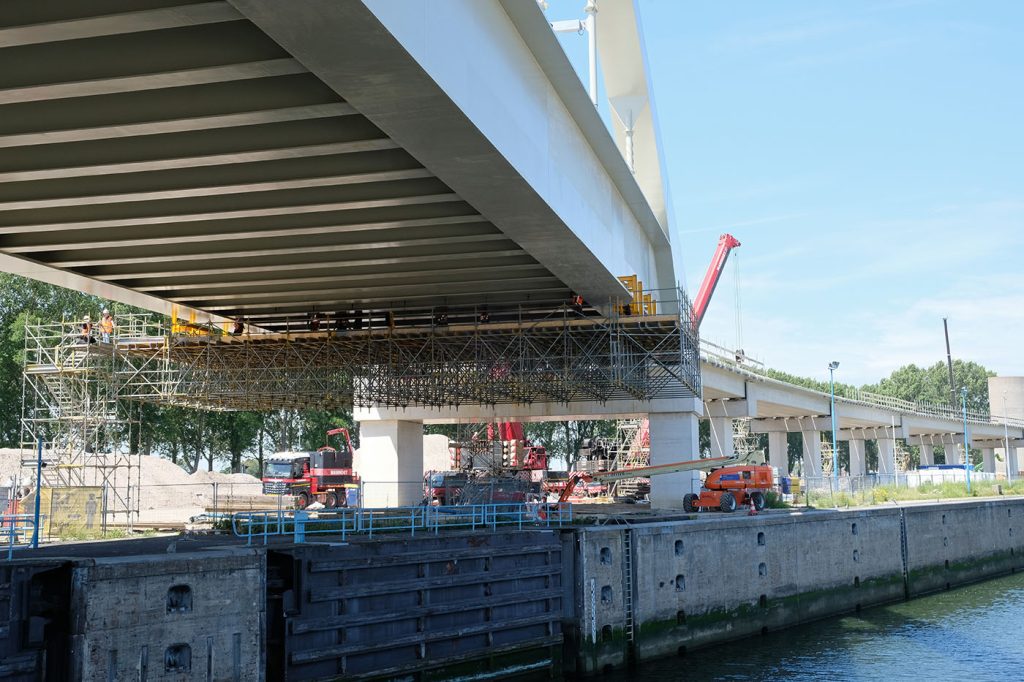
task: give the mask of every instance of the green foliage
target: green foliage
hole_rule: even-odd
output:
[[[940,361],[927,368],[921,368],[913,364],[901,367],[877,384],[864,386],[864,390],[905,400],[937,405],[950,405],[952,400],[947,363]],[[954,359],[953,365],[955,382],[958,390],[965,386],[968,390],[967,404],[968,410],[978,412],[989,412],[988,378],[996,375],[978,363]],[[958,392],[954,405],[959,409],[961,402]]]

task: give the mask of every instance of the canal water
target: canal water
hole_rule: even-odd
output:
[[[1024,680],[1024,572],[893,605],[864,610],[859,614],[823,621],[728,644],[692,651],[686,657],[647,662],[636,670],[617,672],[602,679],[612,682],[642,682],[764,680],[807,680],[852,681],[911,680],[934,681],[942,680],[985,681]]]

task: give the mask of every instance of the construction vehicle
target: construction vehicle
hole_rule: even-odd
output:
[[[294,497],[296,508],[303,509],[317,501],[326,508],[358,506],[360,479],[353,469],[353,449],[349,433],[345,427],[327,430],[327,436],[341,435],[343,439],[338,449],[326,444],[315,451],[284,452],[272,454],[267,460],[262,480],[264,495],[289,495]]]
[[[425,474],[424,487],[424,497],[425,503],[433,506],[458,504],[461,500],[468,482],[468,475],[461,471],[447,471],[439,472],[433,471]]]
[[[733,455],[725,457],[697,459],[660,465],[626,468],[602,472],[573,472],[557,500],[559,504],[572,501],[580,485],[586,486],[595,483],[607,484],[626,479],[689,471],[710,470],[700,495],[688,494],[683,497],[684,510],[690,512],[717,508],[724,512],[732,512],[741,504],[752,504],[759,512],[766,504],[765,492],[772,488],[773,472],[770,466],[749,464],[740,456]]]
[[[733,512],[740,506],[752,506],[757,513],[764,509],[767,503],[765,492],[773,487],[773,468],[766,465],[742,465],[740,466],[729,466],[712,470],[708,475],[699,494],[686,494],[683,499],[683,509],[688,512],[719,509],[724,512]]]

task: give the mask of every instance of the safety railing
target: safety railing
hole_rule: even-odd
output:
[[[295,542],[304,542],[309,536],[338,536],[343,542],[350,536],[372,537],[383,533],[436,534],[443,530],[493,530],[499,527],[513,527],[520,529],[527,527],[562,527],[572,522],[572,505],[539,503],[398,507],[378,509],[349,508],[326,511],[284,510],[277,511],[239,512],[231,515],[231,531],[237,537],[244,538],[250,546],[255,541],[265,544],[274,536],[292,535]]]
[[[0,518],[0,532],[7,547],[7,561],[13,560],[13,552],[17,549],[31,547],[35,529],[34,514],[2,514]],[[40,517],[41,524],[45,517]]]

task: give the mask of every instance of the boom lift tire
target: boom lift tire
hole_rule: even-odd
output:
[[[720,509],[722,512],[729,513],[733,512],[737,507],[737,502],[733,494],[729,492],[723,492],[719,499]]]
[[[756,511],[760,512],[764,510],[766,506],[767,502],[764,494],[759,491],[755,491],[750,494],[750,498]]]
[[[697,495],[691,493],[684,495],[683,500],[683,508],[685,512],[689,513],[693,513],[697,511],[693,503],[697,499]]]

